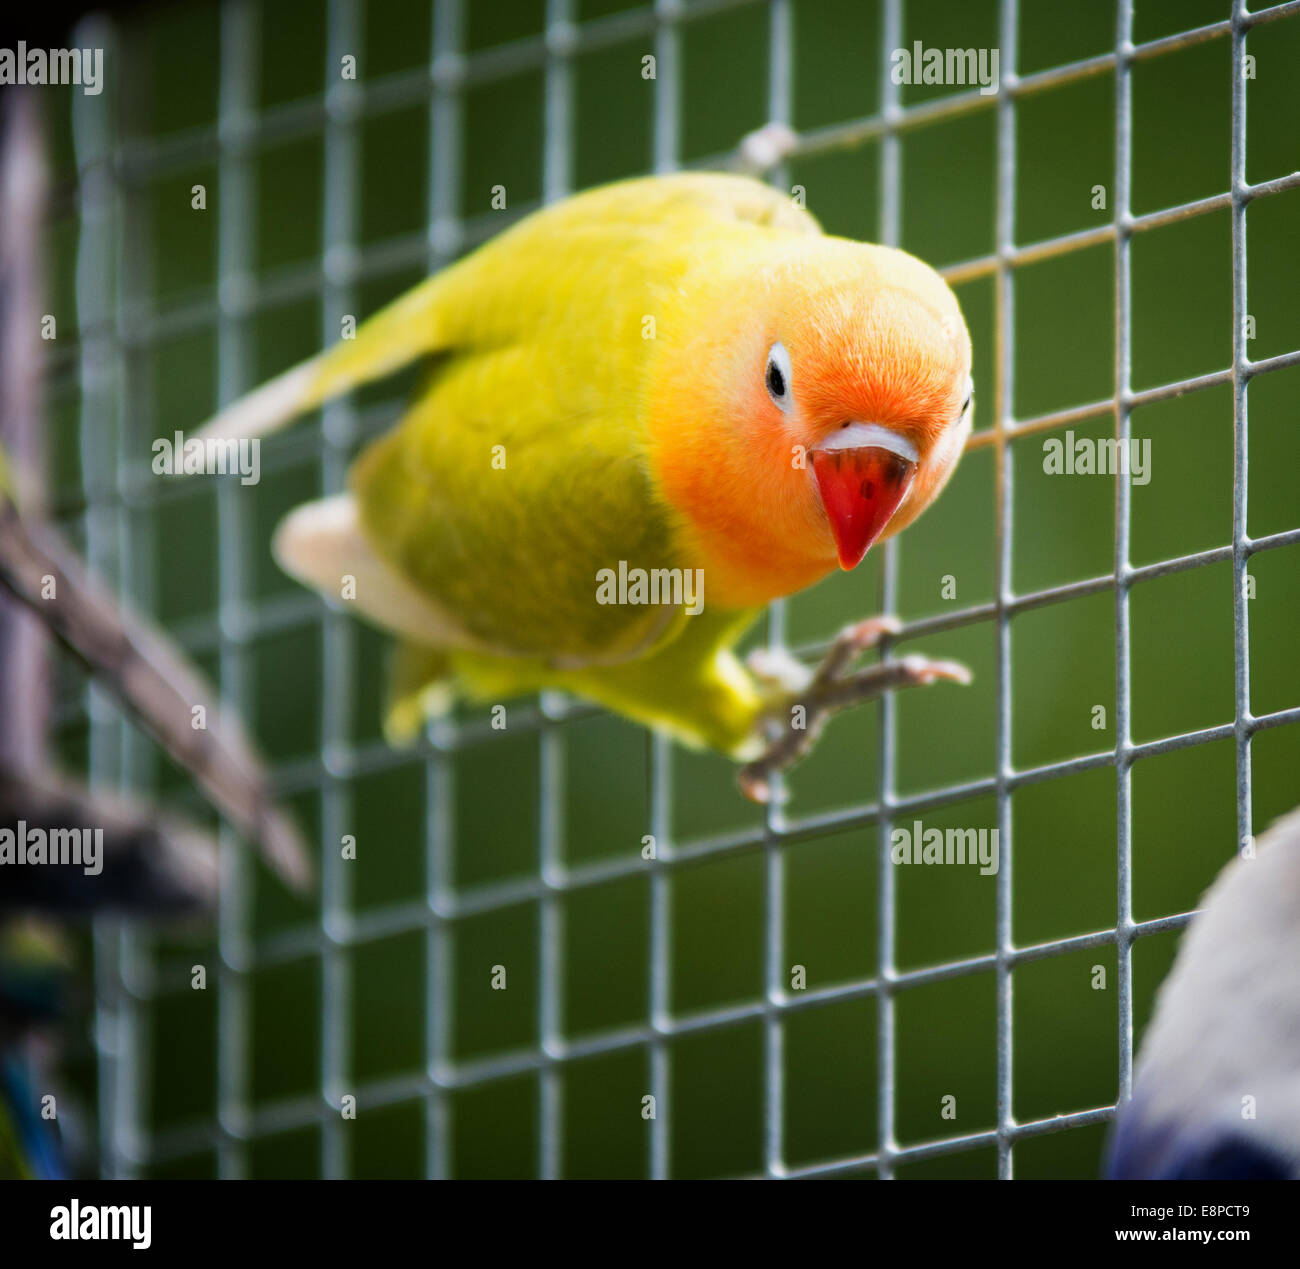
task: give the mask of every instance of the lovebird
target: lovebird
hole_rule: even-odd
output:
[[[791,197],[747,176],[692,173],[633,179],[584,192],[534,212],[369,318],[348,337],[232,404],[203,428],[205,445],[257,439],[329,398],[421,359],[426,373],[403,419],[355,458],[346,492],[295,508],[276,529],[272,550],[287,573],[397,635],[385,729],[393,741],[408,739],[459,695],[487,703],[547,688],[573,693],[695,746],[711,748],[742,762],[741,789],[759,801],[771,795],[772,776],[802,756],[832,712],[892,687],[969,677],[959,664],[911,656],[853,672],[857,654],[898,628],[888,616],[844,630],[816,671],[764,653],[742,663],[734,647],[766,603],[859,563],[872,545],[906,527],[935,499],[954,470],[972,425],[971,342],[955,296],[936,272],[906,252],[828,235]]]
[[[1253,855],[1242,854],[1226,865],[1202,900],[1201,910],[1184,933],[1173,968],[1162,985],[1136,1066],[1132,1099],[1120,1109],[1108,1153],[1107,1172],[1111,1177],[1161,1179],[1300,1179],[1300,980],[1300,807],[1276,822],[1255,844]]]

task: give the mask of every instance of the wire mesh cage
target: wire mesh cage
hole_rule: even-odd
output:
[[[219,919],[210,947],[104,920],[94,930],[98,1143],[104,1175],[1094,1176],[1107,1124],[1130,1088],[1135,1033],[1201,890],[1243,839],[1294,801],[1300,689],[1286,644],[1300,607],[1290,404],[1300,347],[1294,312],[1300,187],[1289,71],[1300,51],[1300,4],[1103,5],[775,0],[389,5],[229,3],[86,21],[76,38],[119,68],[103,97],[75,96],[53,131],[77,190],[52,232],[55,302],[76,319],[51,361],[56,501],[94,564],[206,665],[270,754],[278,787],[322,847],[319,896],[293,900],[224,829]],[[791,781],[792,800],[760,812],[737,798],[728,767],[559,695],[453,715],[404,753],[380,740],[376,699],[383,640],[277,575],[266,547],[275,518],[299,499],[342,489],[351,456],[400,414],[406,382],[356,394],[267,446],[261,485],[166,483],[149,475],[148,446],[336,337],[344,315],[363,314],[541,204],[618,175],[732,165],[739,138],[772,121],[793,130],[766,179],[802,193],[829,230],[916,251],[956,288],[976,343],[977,427],[953,484],[923,522],[847,574],[770,609],[762,637],[811,658],[847,618],[896,611],[905,625],[891,646],[966,659],[976,684],[887,698],[838,723]],[[184,782],[101,693],[71,682],[63,715],[64,746],[99,782],[186,798]],[[997,832],[997,871],[901,868],[890,854],[895,830],[922,824]],[[1152,442],[1151,482],[1047,472],[1050,438]],[[890,55],[915,45],[998,50],[995,85],[896,83]]]

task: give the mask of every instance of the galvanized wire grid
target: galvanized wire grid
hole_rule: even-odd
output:
[[[1012,969],[1084,948],[1118,948],[1119,1095],[1129,1095],[1132,1063],[1132,943],[1141,936],[1183,927],[1190,913],[1134,923],[1131,908],[1131,766],[1144,757],[1230,737],[1236,741],[1238,837],[1251,834],[1250,743],[1257,730],[1300,721],[1300,707],[1256,717],[1249,712],[1247,608],[1241,579],[1253,554],[1300,542],[1300,528],[1253,540],[1246,533],[1248,382],[1257,375],[1300,363],[1300,350],[1254,363],[1246,355],[1245,207],[1255,199],[1300,186],[1300,173],[1252,186],[1245,181],[1245,37],[1253,26],[1300,12],[1300,0],[1250,13],[1236,0],[1231,19],[1134,46],[1131,0],[1117,0],[1115,51],[1021,77],[1016,72],[1018,0],[1001,2],[1002,81],[997,99],[996,251],[944,270],[951,282],[994,278],[996,333],[993,427],[970,442],[996,448],[996,600],[910,623],[894,642],[987,620],[997,623],[996,773],[907,797],[895,792],[896,705],[890,696],[880,705],[880,798],[871,804],[792,821],[772,808],[762,829],[674,843],[667,742],[653,741],[650,825],[660,856],[566,867],[561,854],[562,723],[588,708],[556,697],[512,716],[512,727],[541,731],[541,815],[536,874],[517,881],[456,890],[449,875],[453,754],[487,737],[483,723],[437,724],[427,737],[427,894],[408,902],[354,916],[338,851],[324,850],[322,921],[256,941],[251,935],[248,855],[227,833],[222,847],[217,1120],[151,1135],[141,1115],[143,1036],[153,998],[186,987],[157,971],[147,937],[112,924],[95,931],[103,1173],[120,1176],[215,1148],[221,1176],[245,1176],[252,1142],[292,1128],[320,1125],[323,1175],[347,1174],[339,1096],[350,1091],[364,1109],[421,1101],[427,1110],[427,1175],[448,1176],[450,1094],[528,1071],[539,1075],[537,1174],[561,1173],[562,1068],[577,1058],[642,1048],[660,1113],[650,1125],[647,1172],[671,1175],[669,1040],[761,1019],[765,1038],[764,1172],[771,1177],[829,1175],[869,1168],[890,1177],[899,1162],[996,1145],[1000,1175],[1010,1177],[1015,1141],[1109,1120],[1111,1105],[1025,1123],[1012,1119]],[[428,69],[332,88],[322,98],[256,111],[256,9],[243,1],[222,7],[219,117],[214,125],[155,142],[118,141],[106,112],[77,97],[74,118],[82,226],[76,278],[82,340],[62,379],[80,387],[88,555],[148,610],[154,602],[152,515],[175,491],[145,481],[108,440],[125,399],[154,421],[135,354],[168,335],[216,327],[222,402],[250,388],[248,318],[265,307],[321,294],[323,340],[332,340],[361,280],[419,263],[435,269],[500,226],[493,217],[458,217],[462,100],[466,88],[545,67],[544,198],[570,190],[573,125],[572,57],[643,34],[657,57],[653,151],[657,171],[677,167],[680,29],[700,17],[765,2],[770,14],[769,118],[790,122],[790,0],[662,0],[644,9],[576,25],[571,0],[548,0],[545,35],[471,55],[462,54],[463,3],[441,0]],[[1130,485],[1117,480],[1113,573],[1019,595],[1011,587],[1011,441],[1110,414],[1127,442],[1133,408],[1229,382],[1234,388],[1234,504],[1232,544],[1136,568],[1129,563]],[[1118,871],[1115,927],[1025,947],[1012,942],[1011,792],[1029,784],[1113,765],[1118,773]],[[1135,745],[1130,736],[1130,589],[1138,582],[1231,559],[1234,576],[1235,719],[1221,725]],[[1019,771],[1011,764],[1011,618],[1026,610],[1104,591],[1115,592],[1116,747]],[[904,972],[895,966],[895,880],[887,849],[894,819],[991,793],[1003,850],[997,887],[995,951]],[[1142,391],[1130,389],[1132,236],[1226,207],[1232,212],[1233,356],[1230,368]],[[905,1146],[895,1140],[895,998],[910,987],[991,970],[997,978],[997,1128]],[[1231,170],[1228,192],[1137,217],[1129,213],[1133,63],[1206,41],[1230,44],[1233,68]],[[1108,241],[1116,263],[1114,396],[1023,420],[1013,417],[1015,269]],[[1016,104],[1021,97],[1110,71],[1116,79],[1113,223],[1023,246],[1014,242]],[[868,1152],[794,1168],[784,1162],[784,1019],[793,1012],[866,996],[878,1001],[878,1146]],[[784,846],[872,822],[878,826],[878,972],[865,980],[790,995],[783,987]],[[670,1011],[670,874],[682,864],[761,849],[765,857],[765,998],[683,1015]],[[645,1023],[574,1041],[563,1035],[560,1000],[564,897],[650,870],[649,1016]],[[539,903],[539,1030],[534,1047],[458,1064],[450,1052],[451,921],[531,900]],[[151,284],[139,248],[150,226],[121,218],[123,190],[214,154],[219,164],[219,282],[216,297],[155,316],[139,303]],[[426,1068],[358,1087],[349,1082],[350,948],[409,930],[427,934]],[[251,1105],[251,972],[313,957],[320,959],[323,1059],[319,1094]],[[251,245],[251,157],[272,143],[324,133],[326,246],[320,264],[256,278]],[[362,250],[356,246],[360,119],[427,100],[431,125],[428,233]],[[254,639],[321,620],[319,603],[307,594],[256,605],[249,598],[250,539],[236,483],[219,490],[220,608],[216,621],[186,622],[178,632],[194,652],[218,652],[224,692],[241,710],[251,704],[247,653]],[[319,754],[276,771],[283,791],[319,790],[324,842],[337,842],[350,824],[350,779],[409,761],[379,745],[351,745],[351,623],[333,613],[324,618],[325,709]],[[905,109],[887,74],[877,114],[799,135],[796,156],[876,139],[880,157],[880,241],[899,242],[902,133],[989,106],[974,89]],[[108,700],[89,689],[92,777],[141,788],[146,754]],[[296,451],[267,463],[267,471],[320,451],[326,492],[342,488],[349,445],[373,422],[344,400],[327,406],[319,438],[304,428]],[[359,45],[361,13],[357,0],[329,0],[329,65]],[[898,560],[895,542],[885,546],[880,611],[895,610]],[[902,45],[902,0],[884,0],[883,49]],[[113,30],[102,22],[80,33],[79,44],[112,47]],[[784,604],[771,608],[770,641],[784,643]]]

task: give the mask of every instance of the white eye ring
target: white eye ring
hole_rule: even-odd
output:
[[[784,412],[789,412],[793,405],[792,380],[792,371],[789,355],[783,344],[778,341],[771,348],[768,355],[764,374],[765,384],[772,401]]]

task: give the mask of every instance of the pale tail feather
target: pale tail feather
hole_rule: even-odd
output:
[[[365,383],[386,376],[446,344],[435,313],[435,296],[442,274],[424,282],[385,307],[358,327],[353,338],[344,339],[316,356],[288,370],[226,407],[201,427],[200,439],[248,440],[270,434],[333,397]]]
[[[362,532],[357,505],[351,494],[344,493],[301,505],[288,514],[277,527],[271,549],[279,566],[296,580],[336,602],[341,601],[378,626],[424,645],[463,645],[469,638],[457,622],[375,552]]]

